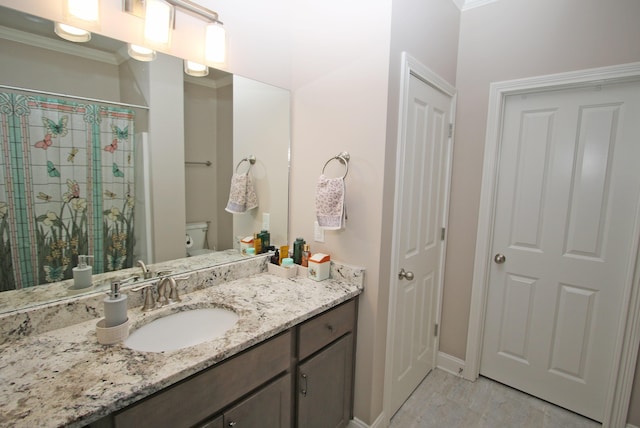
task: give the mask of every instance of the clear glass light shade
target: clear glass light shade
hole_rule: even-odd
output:
[[[56,22],[54,25],[54,32],[60,37],[66,40],[74,42],[88,42],[91,38],[91,34],[89,31],[65,24],[60,23]]]
[[[148,62],[154,60],[156,57],[156,53],[154,50],[141,46],[133,44],[128,44],[128,53],[131,58],[141,61]]]
[[[71,17],[90,22],[99,22],[99,0],[66,0],[66,8],[67,14]]]
[[[149,42],[156,44],[168,45],[170,42],[171,29],[173,25],[173,21],[174,7],[170,4],[162,0],[147,0],[145,12],[144,37]]]
[[[212,23],[207,25],[206,29],[205,56],[206,60],[215,63],[224,63],[226,58],[226,33],[222,25],[218,23]]]
[[[205,65],[194,62],[188,60],[184,60],[184,72],[189,75],[197,77],[203,77],[209,75],[209,68]]]

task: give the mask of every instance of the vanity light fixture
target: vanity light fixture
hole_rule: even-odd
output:
[[[83,21],[88,23],[92,23],[96,24],[99,23],[99,11],[100,7],[99,0],[67,0],[64,3],[64,13],[67,17]]]
[[[146,0],[144,31],[144,37],[146,41],[152,45],[164,45],[168,46],[170,44],[171,32],[174,22],[174,7],[166,1],[162,0]]]
[[[61,38],[74,42],[88,42],[91,38],[91,31],[97,31],[100,27],[99,15],[100,7],[100,0],[66,0],[62,2],[63,8],[64,23],[58,21],[54,25],[54,32]]]
[[[54,32],[60,37],[66,40],[74,42],[88,42],[91,38],[91,34],[89,31],[85,30],[69,25],[57,22],[55,22],[54,27]]]
[[[124,0],[124,7],[125,11],[144,19],[144,33],[145,41],[151,46],[160,48],[169,46],[171,31],[175,24],[175,9],[195,16],[207,22],[205,33],[204,46],[204,57],[207,62],[218,63],[224,63],[226,56],[226,34],[222,23],[218,18],[217,13],[188,0]]]
[[[184,72],[188,75],[196,77],[203,77],[209,75],[209,68],[205,65],[201,64],[188,60],[184,60]]]
[[[219,21],[207,25],[206,30],[205,55],[206,60],[216,63],[224,63],[226,56],[226,33],[223,27]]]
[[[146,62],[153,61],[156,57],[156,53],[154,50],[147,48],[143,46],[132,44],[128,44],[128,53],[131,58],[141,61]]]

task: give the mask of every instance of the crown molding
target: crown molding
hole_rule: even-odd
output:
[[[452,0],[457,7],[463,12],[471,9],[489,4],[499,0]]]
[[[23,44],[67,54],[77,56],[88,59],[113,65],[118,65],[123,61],[119,61],[117,56],[109,53],[70,42],[60,41],[46,37],[37,35],[6,27],[0,25],[0,38]]]
[[[226,76],[220,79],[213,80],[208,78],[196,77],[185,74],[184,79],[185,82],[193,84],[207,87],[215,89],[231,85],[233,83],[232,76]]]

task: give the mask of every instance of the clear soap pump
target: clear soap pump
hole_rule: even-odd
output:
[[[87,255],[78,255],[78,266],[72,269],[74,281],[74,289],[85,288],[92,286],[92,266],[87,264],[88,259],[93,259],[93,256]]]

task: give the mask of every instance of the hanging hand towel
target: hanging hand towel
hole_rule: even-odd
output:
[[[240,174],[235,173],[232,177],[228,203],[225,209],[228,212],[236,214],[239,213],[243,213],[258,206],[258,202],[257,197],[252,179],[248,173]]]
[[[346,225],[345,183],[343,177],[331,178],[321,175],[318,181],[316,191],[316,213],[318,224],[325,229],[334,230],[344,228]]]

